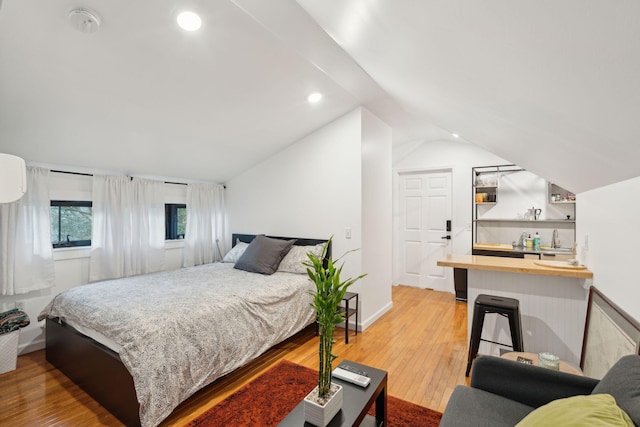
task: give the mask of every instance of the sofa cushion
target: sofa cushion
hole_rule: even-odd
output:
[[[629,416],[616,404],[615,398],[608,394],[594,394],[592,395],[580,395],[556,400],[538,408],[532,412],[516,425],[516,427],[533,427],[546,426],[581,427],[585,426],[596,427],[635,427]]]
[[[579,395],[589,395],[598,383],[596,379],[571,374],[492,356],[480,356],[473,362],[473,373],[471,379],[471,387],[481,389],[488,392],[502,396],[529,406],[537,408],[554,400]]]
[[[534,408],[500,396],[479,389],[458,385],[454,390],[446,408],[440,423],[440,427],[461,427],[470,426],[512,427],[527,415],[534,410]]]
[[[640,356],[636,355],[629,355],[623,357],[613,365],[593,390],[592,394],[611,394],[615,399],[617,404],[629,415],[636,425],[640,425]]]

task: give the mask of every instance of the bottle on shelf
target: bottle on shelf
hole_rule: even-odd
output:
[[[538,232],[536,232],[534,236],[534,242],[533,244],[535,249],[539,249],[540,245],[540,236]]]

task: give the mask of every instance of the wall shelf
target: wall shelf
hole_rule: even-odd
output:
[[[500,165],[498,166],[476,167],[472,169],[472,185],[474,189],[474,199],[476,204],[479,205],[495,204],[497,201],[497,193],[501,175],[522,170],[521,168],[515,165]]]
[[[499,244],[511,242],[522,233],[537,229],[545,242],[549,242],[554,238],[563,242],[575,242],[576,224],[576,211],[575,194],[516,165],[505,165],[473,167],[471,184],[473,203],[471,229],[472,245],[479,241]],[[535,217],[530,212],[536,207],[542,210],[545,219],[527,219]],[[522,212],[523,207],[528,208]]]
[[[550,204],[574,204],[576,203],[575,200],[573,201],[551,201]]]
[[[575,200],[576,198],[575,194],[553,183],[549,182],[548,185],[548,196],[549,204],[575,204]]]

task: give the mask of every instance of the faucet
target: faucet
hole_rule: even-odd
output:
[[[558,230],[556,229],[554,229],[552,234],[551,247],[551,248],[555,248],[557,247],[559,243],[558,236]]]

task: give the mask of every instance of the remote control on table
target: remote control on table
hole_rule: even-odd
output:
[[[338,367],[333,370],[332,375],[333,377],[352,383],[361,387],[367,387],[371,380],[369,377],[358,374],[345,369]]]
[[[342,364],[338,366],[340,367],[340,368],[366,377],[368,376],[368,373],[365,371],[360,370],[350,365],[346,364]]]

